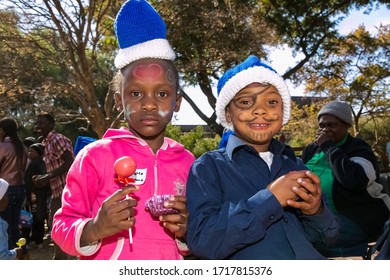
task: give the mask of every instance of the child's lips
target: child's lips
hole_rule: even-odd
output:
[[[154,125],[158,123],[160,121],[156,118],[152,117],[147,117],[142,119],[141,118],[141,122],[145,125]]]

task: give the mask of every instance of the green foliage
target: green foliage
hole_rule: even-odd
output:
[[[202,126],[197,126],[196,128],[187,133],[182,134],[179,138],[179,142],[183,144],[185,147],[191,151],[193,151],[196,144],[196,143],[202,139],[203,139],[204,130]]]
[[[213,138],[198,139],[195,144],[195,146],[192,151],[196,158],[197,157],[198,157],[205,153],[205,152],[217,149],[221,138],[219,137],[221,136],[217,135]]]
[[[181,133],[180,126],[169,124],[168,124],[165,131],[165,136],[173,139],[177,141],[179,141],[179,140]]]
[[[390,133],[389,135],[390,127],[390,112],[389,112],[381,118],[369,119],[365,126],[361,130],[359,136],[363,138],[364,140],[368,142],[380,159],[381,167],[384,168],[389,166],[389,163],[386,152],[386,143],[390,141]]]
[[[293,147],[305,147],[310,143],[315,140],[316,133],[318,129],[317,114],[319,110],[321,103],[315,103],[307,105],[300,107],[294,102],[292,102],[292,114],[290,120],[287,125],[284,126],[282,131],[284,131],[287,136],[288,144]]]
[[[202,126],[198,126],[194,129],[186,133],[182,133],[179,126],[168,124],[165,135],[177,141],[185,146],[185,148],[192,152],[196,157],[198,157],[207,151],[214,150],[218,148],[219,141],[221,139],[219,135],[214,136],[214,138],[204,138],[204,130]]]
[[[335,41],[336,51],[331,49],[324,52],[322,57],[309,63],[302,69],[302,73],[307,82],[306,87],[307,91],[316,96],[324,96],[331,100],[336,99],[345,101],[352,105],[354,121],[353,130],[354,134],[360,134],[367,124],[371,122],[375,123],[384,121],[387,128],[388,116],[388,108],[390,108],[390,64],[388,63],[390,39],[390,25],[386,26],[380,26],[376,34],[371,34],[362,26],[357,29],[346,36],[342,37]],[[378,126],[369,126],[376,139],[384,139],[388,136],[388,131],[381,131]]]

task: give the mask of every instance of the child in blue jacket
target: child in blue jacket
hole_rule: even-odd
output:
[[[335,241],[338,231],[338,222],[322,200],[322,196],[319,177],[308,171],[300,159],[296,158],[292,148],[273,138],[290,117],[291,100],[287,86],[282,78],[271,67],[260,62],[256,56],[250,56],[242,63],[226,72],[218,82],[218,96],[216,106],[216,113],[219,120],[224,127],[235,132],[229,137],[226,147],[218,150],[207,152],[194,162],[190,171],[187,183],[187,200],[189,212],[187,235],[187,242],[194,255],[200,258],[212,259],[325,259],[315,248],[325,246]]]

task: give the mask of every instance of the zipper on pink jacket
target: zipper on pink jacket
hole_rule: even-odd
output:
[[[154,195],[157,195],[158,187],[158,175],[157,160],[157,156],[159,152],[158,150],[156,154],[154,154]]]

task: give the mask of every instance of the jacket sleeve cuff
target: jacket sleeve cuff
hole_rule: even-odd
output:
[[[92,242],[87,244],[83,246],[80,246],[80,241],[83,230],[85,226],[92,218],[90,218],[82,221],[79,225],[76,231],[75,244],[76,249],[79,254],[83,256],[90,256],[94,254],[100,249],[101,245],[101,241]]]
[[[177,238],[175,238],[176,243],[179,251],[182,256],[186,256],[191,255],[191,252],[187,244],[184,240]]]
[[[280,219],[284,214],[284,209],[273,194],[267,189],[259,191],[257,194],[248,199],[248,205],[252,208],[254,212],[262,222],[263,225],[267,228]]]

